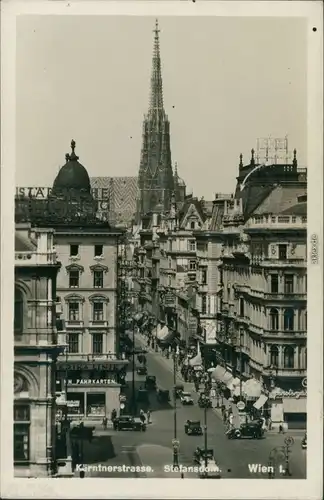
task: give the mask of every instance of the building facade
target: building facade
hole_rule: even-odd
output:
[[[42,228],[32,229],[29,223],[16,224],[15,237],[15,292],[14,315],[14,471],[15,477],[47,477],[55,474],[55,443],[56,439],[55,424],[56,409],[55,400],[55,386],[57,359],[65,347],[65,336],[58,334],[56,326],[56,313],[55,304],[57,275],[60,265],[53,243],[54,230]]]

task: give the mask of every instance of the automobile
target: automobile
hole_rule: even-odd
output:
[[[156,376],[148,375],[146,377],[145,384],[145,388],[148,390],[156,390]]]
[[[139,389],[137,395],[137,401],[143,403],[149,403],[149,399],[148,392],[146,389]]]
[[[201,408],[210,408],[212,407],[212,403],[211,399],[207,396],[203,394],[200,394],[198,401],[198,406]]]
[[[170,401],[170,395],[169,390],[167,390],[159,389],[157,393],[157,400],[161,403],[166,403]]]
[[[127,415],[123,415],[115,419],[113,423],[114,427],[114,429],[118,431],[125,430],[142,431],[146,431],[146,424],[141,421],[140,418]]]
[[[194,453],[193,459],[194,463],[199,464],[202,462],[200,461],[205,461],[206,458],[210,460],[214,460],[214,453],[213,449],[206,449],[198,447],[197,447]]]
[[[140,375],[147,375],[147,367],[145,366],[138,366],[136,370],[137,374]]]
[[[194,403],[193,399],[191,395],[191,393],[187,392],[182,392],[180,396],[180,400],[183,405],[193,405]]]
[[[184,385],[182,384],[176,384],[174,388],[176,398],[179,399],[181,395],[184,390]]]
[[[231,428],[226,431],[226,436],[227,434],[228,439],[240,439],[244,438],[261,439],[264,435],[264,431],[260,422],[258,421],[254,421],[250,422],[241,424],[239,428]]]
[[[215,459],[207,457],[207,470],[205,470],[206,466],[206,462],[205,457],[201,459],[199,464],[201,468],[199,471],[198,475],[200,479],[220,479],[221,477],[221,471],[218,464],[217,464]]]
[[[190,435],[202,435],[202,428],[200,422],[201,421],[193,421],[188,419],[185,423],[184,428],[185,434]]]
[[[302,449],[307,449],[307,433],[305,433],[305,435],[303,439],[302,440],[301,445]]]

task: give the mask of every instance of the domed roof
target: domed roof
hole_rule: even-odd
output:
[[[66,160],[66,164],[62,166],[54,181],[53,186],[52,192],[63,190],[68,190],[72,189],[77,191],[81,191],[89,193],[91,189],[90,180],[88,173],[86,169],[83,165],[78,162],[79,158],[75,153],[75,142],[73,139],[71,142],[71,147],[72,153],[65,156]]]

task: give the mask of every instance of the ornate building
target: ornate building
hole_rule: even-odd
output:
[[[42,477],[51,476],[55,471],[55,441],[56,437],[55,426],[55,395],[56,359],[65,347],[65,339],[57,332],[55,304],[57,275],[60,265],[53,244],[53,229],[32,229],[29,224],[16,224],[15,237],[15,292],[14,315],[14,472],[16,477]]]
[[[183,182],[179,177],[177,172],[173,173],[171,157],[170,136],[170,123],[164,109],[163,98],[163,91],[161,65],[158,22],[156,22],[154,33],[154,43],[152,64],[151,85],[149,110],[146,116],[145,114],[143,125],[143,135],[141,155],[138,180],[139,194],[138,207],[138,221],[147,214],[157,209],[162,212],[170,210],[171,195],[174,190],[176,194],[177,201],[183,201],[185,193],[185,186]]]
[[[57,306],[62,312],[62,319],[66,325],[68,349],[65,354],[59,357],[56,389],[66,393],[71,418],[100,419],[105,415],[109,416],[112,409],[119,407],[119,372],[125,370],[128,360],[122,359],[119,350],[119,331],[117,323],[117,291],[118,287],[117,268],[118,247],[123,231],[100,219],[97,202],[93,196],[89,176],[84,166],[79,163],[79,159],[75,152],[75,141],[71,142],[72,153],[66,155],[66,163],[60,170],[54,182],[50,197],[46,200],[29,200],[30,218],[34,226],[50,227],[55,230],[54,241],[57,254],[62,266],[57,279],[56,300]],[[32,207],[39,203],[42,207],[42,213]],[[22,215],[17,211],[16,216]]]

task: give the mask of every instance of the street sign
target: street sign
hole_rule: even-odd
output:
[[[284,441],[286,445],[286,446],[290,446],[294,444],[294,440],[292,436],[287,436]]]
[[[243,411],[245,408],[245,403],[243,401],[239,401],[237,404],[237,408],[239,411]]]

